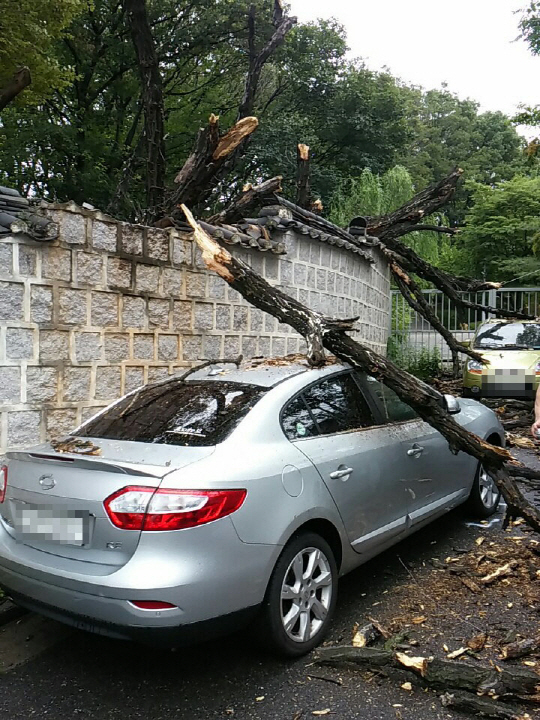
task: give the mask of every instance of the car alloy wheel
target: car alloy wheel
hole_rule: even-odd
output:
[[[333,579],[329,561],[322,550],[314,547],[308,547],[297,553],[290,563],[283,581],[281,591],[281,619],[285,633],[293,642],[302,643],[310,641],[320,630],[328,614],[331,605],[333,590]]]
[[[481,465],[479,469],[478,482],[480,499],[486,510],[491,510],[499,501],[500,493],[494,481],[484,468]]]

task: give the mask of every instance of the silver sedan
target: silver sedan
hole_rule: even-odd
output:
[[[491,479],[468,454],[452,454],[445,439],[381,383],[339,363],[312,370],[297,359],[205,367],[190,375],[142,387],[122,398],[61,441],[7,454],[7,464],[0,469],[0,584],[19,604],[77,627],[115,637],[173,644],[196,640],[249,622],[266,645],[291,657],[309,651],[324,639],[336,604],[338,578],[459,504],[468,503],[469,510],[484,518],[495,511],[500,497]],[[441,396],[440,401],[459,423],[491,442],[503,444],[505,435],[495,413],[474,401]]]

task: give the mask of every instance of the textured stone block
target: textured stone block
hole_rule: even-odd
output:
[[[202,273],[187,272],[186,275],[186,294],[188,298],[193,298],[197,297],[201,298],[206,296],[206,275]]]
[[[309,246],[309,262],[313,265],[321,265],[321,246],[317,240],[309,242],[308,240]]]
[[[292,337],[294,338],[287,338],[286,344],[286,348],[287,354],[296,354],[298,351],[298,338]]]
[[[37,253],[36,249],[23,245],[19,245],[18,251],[19,253],[19,274],[28,277],[33,277],[36,275],[37,257]]]
[[[61,229],[61,240],[69,244],[76,245],[81,245],[86,243],[86,221],[85,217],[78,214],[65,212],[63,215]]]
[[[59,322],[65,324],[86,325],[87,321],[87,298],[86,291],[82,290],[73,290],[60,288],[58,293],[59,305]]]
[[[324,291],[326,290],[326,270],[322,269],[317,269],[316,274],[316,286],[317,290]]]
[[[186,330],[192,330],[192,303],[188,301],[175,301],[173,308],[173,329],[177,331]]]
[[[214,308],[213,304],[196,302],[194,305],[194,330],[206,330],[213,329],[214,325]]]
[[[240,304],[244,303],[244,301],[242,295],[231,287],[229,287],[227,291],[227,298],[229,302],[229,303]]]
[[[305,305],[309,305],[309,291],[304,289],[299,289],[298,294],[298,298],[299,302]]]
[[[131,296],[123,296],[122,324],[124,328],[144,328],[147,322],[146,301],[142,298]]]
[[[150,299],[148,303],[148,316],[149,320],[152,325],[166,329],[169,327],[170,301],[169,300],[155,299]]]
[[[242,336],[242,353],[245,358],[249,358],[253,357],[257,355],[257,338],[252,336]]]
[[[119,323],[118,303],[119,297],[116,293],[96,292],[92,292],[91,297],[91,324],[95,326],[110,327],[116,327]]]
[[[107,266],[107,281],[110,286],[119,288],[128,289],[131,287],[131,281],[132,265],[130,261],[125,260],[109,256]]]
[[[55,438],[64,436],[69,434],[76,428],[77,422],[77,413],[76,409],[55,409],[46,411],[46,430],[48,438]]]
[[[216,328],[219,330],[229,330],[231,325],[231,310],[230,306],[226,305],[216,305]]]
[[[7,243],[0,240],[0,275],[6,275],[11,276],[13,273],[13,246],[11,243]]]
[[[100,254],[94,253],[79,252],[77,255],[77,282],[82,283],[89,284],[94,286],[102,284],[103,278],[103,262],[104,256]]]
[[[263,357],[270,357],[270,348],[271,338],[267,336],[260,336],[258,342],[258,354]]]
[[[148,367],[148,383],[156,382],[164,380],[169,377],[169,373],[168,368],[164,367]]]
[[[286,355],[286,342],[284,338],[273,337],[272,339],[271,348],[272,346],[271,355],[274,357],[280,357]]]
[[[350,294],[350,278],[346,276],[344,277],[343,278],[343,295],[346,296]]]
[[[154,360],[154,334],[136,334],[133,338],[133,358],[136,360]]]
[[[147,228],[147,251],[148,257],[162,261],[167,261],[169,258],[169,235],[168,231],[155,228]]]
[[[93,249],[102,250],[110,252],[116,252],[117,248],[117,225],[115,224],[93,220],[92,227],[92,239]]]
[[[277,280],[279,275],[279,258],[275,255],[266,254],[264,262],[265,272],[265,278],[268,280]]]
[[[77,362],[88,362],[102,359],[102,341],[100,333],[87,332],[85,333],[75,333],[75,358]]]
[[[241,306],[235,306],[233,313],[233,330],[240,331],[246,331],[248,328],[248,308]]]
[[[288,285],[292,284],[293,280],[293,263],[282,259],[280,261],[280,285]]]
[[[129,345],[129,334],[105,334],[104,339],[104,351],[106,360],[111,363],[118,363],[128,359],[130,354]]]
[[[206,359],[218,359],[222,357],[222,335],[205,335],[203,338],[203,357]]]
[[[327,245],[322,245],[321,248],[320,262],[321,266],[327,268],[331,268],[331,247]]]
[[[316,287],[316,275],[315,268],[310,266],[307,270],[307,281],[306,283],[308,288],[312,288],[312,289]]]
[[[48,324],[52,322],[53,295],[51,287],[35,285],[31,287],[30,312],[31,321],[38,324]]]
[[[158,360],[169,361],[174,361],[178,359],[178,335],[160,335],[158,338]]]
[[[327,274],[327,288],[328,292],[335,293],[336,276],[334,272],[330,271]]]
[[[135,255],[142,255],[143,251],[143,232],[142,227],[130,225],[126,223],[123,223],[121,229],[121,247],[124,252]]]
[[[214,299],[222,300],[225,299],[228,285],[225,280],[219,277],[211,274],[208,278],[208,297]]]
[[[294,279],[295,285],[305,286],[307,281],[307,266],[299,263],[294,263]]]
[[[268,314],[265,314],[264,321],[264,331],[267,333],[274,333],[276,330],[278,322],[276,318]]]
[[[264,315],[262,311],[256,308],[251,308],[250,313],[250,328],[251,332],[261,332],[263,325]]]
[[[64,402],[80,402],[90,399],[91,368],[66,367],[64,370],[63,381],[63,389],[62,393]]]
[[[155,293],[158,291],[159,275],[159,266],[137,264],[136,269],[136,283],[135,287],[137,292],[146,292]]]
[[[144,369],[141,367],[125,367],[125,373],[124,392],[127,393],[143,385],[144,379]]]
[[[21,370],[17,367],[0,367],[0,403],[19,403],[21,399]]]
[[[96,367],[96,381],[95,398],[112,401],[121,395],[121,367],[105,367]]]
[[[54,402],[57,398],[58,384],[58,370],[54,367],[36,367],[32,366],[27,368],[26,379],[27,403],[34,403]]]
[[[8,422],[8,431],[7,436],[8,446],[15,447],[23,447],[35,444],[40,441],[40,429],[41,415],[40,411],[12,411],[7,414]]]
[[[179,237],[173,237],[173,263],[177,265],[183,264],[190,266],[193,264],[193,242]]]
[[[16,321],[24,319],[23,306],[24,287],[21,283],[0,282],[0,321]]]
[[[201,358],[202,354],[202,341],[201,336],[184,336],[182,340],[182,355],[184,360],[192,362]]]
[[[163,291],[165,295],[178,297],[184,295],[184,288],[183,284],[184,278],[183,271],[172,268],[163,268]]]
[[[284,323],[278,323],[277,329],[277,333],[280,334],[287,334],[291,332],[291,328],[288,324]]]
[[[335,248],[332,248],[331,253],[331,260],[330,265],[331,269],[335,271],[339,270],[340,264],[340,255],[341,251]]]
[[[223,356],[227,358],[233,358],[237,357],[240,353],[240,338],[236,335],[229,336],[224,336]]]
[[[32,359],[34,356],[34,331],[30,329],[20,328],[7,328],[6,333],[6,357],[10,359]]]
[[[39,352],[40,360],[47,361],[61,361],[69,358],[69,334],[67,331],[47,330],[41,330],[39,337]]]

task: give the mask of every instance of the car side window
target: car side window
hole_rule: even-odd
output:
[[[389,388],[372,377],[367,377],[368,389],[378,398],[385,422],[401,422],[409,420],[416,419],[418,416],[415,410],[401,400],[394,391]]]
[[[369,427],[374,425],[374,419],[368,405],[351,374],[328,378],[305,390],[303,394],[318,427],[320,434],[325,435]]]
[[[287,404],[284,409],[282,414],[281,421],[283,430],[287,438],[292,441],[314,436],[318,434],[318,430],[311,414],[302,396],[303,395],[299,395]]]

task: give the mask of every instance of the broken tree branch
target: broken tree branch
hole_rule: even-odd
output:
[[[171,192],[166,204],[173,216],[178,216],[177,206],[182,203],[190,205],[203,203],[209,196],[227,159],[232,155],[245,139],[255,131],[258,126],[258,120],[254,117],[248,117],[244,118],[234,125],[228,132],[221,136],[219,130],[219,119],[216,115],[212,114],[209,119],[208,125],[200,130],[194,150],[175,178],[176,188]]]
[[[297,205],[303,208],[309,208],[311,204],[310,175],[310,151],[309,146],[301,143],[297,145],[297,186],[296,201]]]
[[[424,231],[428,231],[451,235],[456,235],[459,231],[459,229],[436,225],[424,224],[419,224],[411,226],[407,233],[401,233],[404,235],[411,232]]]
[[[308,345],[308,359],[312,365],[321,365],[325,363],[324,347],[342,360],[383,382],[416,411],[419,416],[431,425],[445,437],[454,451],[464,451],[477,459],[494,479],[509,507],[511,515],[521,515],[532,528],[540,533],[540,511],[527,500],[509,474],[506,463],[513,460],[508,450],[488,443],[459,425],[447,411],[440,394],[382,356],[352,339],[345,331],[351,328],[351,322],[337,321],[312,310],[271,285],[248,266],[225,250],[198,225],[187,207],[181,206],[194,232],[194,240],[200,248],[206,266],[224,279],[248,301],[256,307],[290,325],[305,338]]]
[[[4,87],[0,89],[0,112],[10,103],[27,87],[31,84],[31,75],[28,67],[21,67],[14,73],[12,77]]]
[[[432,308],[426,300],[421,289],[417,284],[395,261],[390,258],[389,266],[395,281],[402,294],[410,306],[413,309],[427,320],[436,331],[441,335],[448,345],[452,353],[454,377],[458,377],[460,372],[459,353],[465,354],[481,363],[486,363],[481,354],[459,343],[454,336],[442,323]]]
[[[211,224],[216,224],[229,223],[241,220],[249,215],[253,208],[263,204],[265,198],[273,193],[280,192],[282,177],[278,176],[265,181],[257,186],[249,186],[243,190],[242,194],[233,199],[223,210],[215,215],[211,216],[207,221]]]

